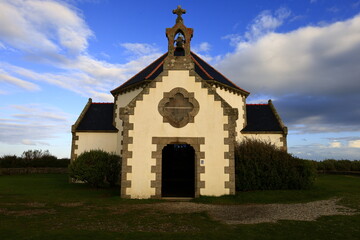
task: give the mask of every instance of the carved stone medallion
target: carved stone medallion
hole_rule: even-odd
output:
[[[164,93],[164,98],[159,102],[158,109],[159,113],[163,116],[163,122],[166,122],[170,124],[174,127],[179,128],[186,126],[189,123],[194,123],[194,118],[197,114],[199,110],[199,105],[198,101],[194,97],[194,93],[189,93],[183,88],[175,88],[168,93]]]

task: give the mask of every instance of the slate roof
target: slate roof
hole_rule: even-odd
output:
[[[247,104],[246,106],[247,126],[241,131],[244,132],[248,132],[271,131],[279,131],[283,132],[283,129],[279,120],[277,119],[275,114],[271,108],[269,104]]]
[[[113,112],[114,104],[112,103],[91,103],[90,107],[89,107],[84,116],[81,120],[76,129],[76,131],[117,131],[117,130],[113,125]]]
[[[191,57],[195,64],[195,72],[201,77],[205,80],[210,82],[212,81],[229,87],[233,89],[238,90],[247,95],[250,93],[242,89],[232,82],[206,62],[198,56],[195,53],[191,52]],[[120,92],[126,89],[139,84],[143,82],[150,81],[154,79],[163,71],[163,67],[164,61],[168,53],[166,53],[160,57],[152,63],[130,79],[120,86],[110,92],[114,95],[116,92]]]
[[[90,107],[88,108],[76,129],[76,131],[118,131],[113,125],[113,111],[114,103],[91,103]],[[283,129],[280,122],[279,122],[269,104],[247,104],[246,106],[247,126],[241,132],[260,132],[264,131],[273,132],[283,132]]]

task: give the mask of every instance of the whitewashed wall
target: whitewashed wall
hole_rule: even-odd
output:
[[[142,90],[142,88],[138,88],[140,89],[135,89],[120,95],[118,95],[116,102],[115,100],[116,108],[114,113],[115,119],[115,127],[119,130],[117,136],[118,148],[117,146],[116,153],[119,155],[121,155],[122,146],[121,143],[123,139],[122,132],[123,128],[122,125],[122,121],[119,117],[119,111],[120,107],[124,107],[129,104],[131,100],[139,94]]]
[[[229,104],[234,108],[238,108],[238,118],[236,122],[236,130],[237,134],[236,139],[238,141],[242,140],[241,139],[240,131],[245,127],[246,119],[245,111],[246,107],[246,100],[245,96],[239,95],[237,94],[224,89],[218,88],[216,88],[216,92]]]
[[[255,133],[251,134],[243,134],[241,135],[245,138],[261,140],[266,142],[270,142],[275,145],[275,146],[279,148],[286,147],[284,144],[285,143],[281,140],[283,139],[283,134],[268,134],[258,133]]]
[[[94,150],[99,150],[97,149],[103,150],[107,152],[111,152],[116,153],[117,151],[117,133],[110,133],[90,132],[76,132],[76,136],[78,136],[78,140],[75,141],[75,145],[78,145],[77,149],[75,149],[75,153],[78,156],[85,151]]]
[[[195,82],[195,77],[189,75],[189,71],[185,70],[170,70],[168,76],[163,77],[162,82],[156,82],[156,88],[150,88],[149,94],[145,94],[142,101],[137,101],[134,115],[130,115],[129,122],[134,124],[134,130],[129,130],[129,136],[133,138],[133,143],[129,145],[129,151],[132,151],[132,158],[128,158],[128,163],[132,168],[132,173],[127,173],[127,180],[131,180],[131,187],[127,189],[127,194],[134,198],[148,198],[155,193],[155,188],[151,188],[151,180],[155,180],[155,173],[151,173],[151,166],[157,164],[151,153],[156,150],[156,145],[152,144],[152,137],[205,137],[205,143],[200,150],[205,152],[205,157],[203,166],[205,166],[205,173],[200,175],[200,180],[205,182],[205,188],[200,188],[200,194],[204,195],[221,196],[219,195],[229,194],[229,189],[225,188],[225,182],[229,180],[229,175],[224,172],[225,166],[229,166],[229,160],[224,158],[224,152],[228,152],[228,145],[224,145],[224,139],[229,133],[223,129],[229,118],[224,116],[220,101],[214,101],[214,96],[208,94],[208,90],[201,87],[201,82]],[[180,87],[194,93],[195,99],[199,102],[200,108],[194,123],[189,123],[184,127],[180,128],[176,128],[167,123],[163,123],[163,118],[158,111],[158,105],[163,96],[163,92],[169,92],[176,87]]]

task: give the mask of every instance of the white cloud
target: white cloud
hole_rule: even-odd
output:
[[[46,141],[55,138],[60,134],[70,131],[71,120],[72,122],[71,116],[57,108],[43,104],[26,104],[22,105],[15,105],[7,106],[5,111],[0,112],[0,143],[16,144],[20,143],[28,145],[49,145]]]
[[[114,101],[114,97],[109,93],[103,93],[92,91],[94,92],[90,92],[92,96],[96,99],[98,99],[102,101],[108,102],[112,102]]]
[[[211,47],[211,45],[207,42],[203,42],[193,48],[193,51],[196,53],[206,52],[210,51]]]
[[[42,119],[46,119],[52,121],[66,121],[69,117],[69,115],[56,108],[51,106],[47,106],[44,104],[40,104],[32,103],[34,104],[18,105],[12,105],[10,106],[13,110],[21,112],[21,114],[13,114],[12,116],[17,119],[21,120],[26,119],[37,120]]]
[[[360,84],[356,76],[360,76],[360,69],[357,67],[360,59],[360,16],[357,16],[347,21],[334,23],[325,27],[309,27],[301,28],[295,31],[283,34],[271,32],[254,42],[243,42],[238,43],[237,48],[234,52],[227,55],[218,65],[221,70],[234,81],[246,89],[251,91],[274,95],[279,94],[288,94],[292,92],[310,94],[315,93],[348,91],[353,92],[359,90]]]
[[[14,77],[10,75],[6,72],[4,70],[0,69],[0,82],[4,82],[13,85],[15,85],[26,90],[33,91],[39,90],[40,88],[39,86],[33,83]]]
[[[360,14],[350,19],[321,26],[308,26],[286,33],[277,33],[272,29],[277,26],[277,21],[269,21],[269,32],[255,40],[242,39],[238,42],[234,51],[228,54],[217,64],[217,68],[233,81],[246,90],[257,95],[256,98],[276,96],[277,100],[275,103],[282,118],[292,131],[298,133],[309,133],[355,131],[360,131],[360,110],[360,101],[359,97],[360,87],[360,67]],[[251,101],[252,93],[248,100]]]
[[[87,26],[76,10],[65,3],[52,0],[45,1],[41,0],[23,1],[25,0],[5,0],[0,3],[0,40],[10,46],[30,53],[34,53],[38,52],[47,53],[49,56],[59,54],[60,51],[66,51],[70,53],[75,54],[82,52],[87,48],[88,44],[87,39],[93,34]]]
[[[240,34],[229,34],[227,35],[222,37],[222,39],[228,39],[230,40],[230,44],[231,46],[235,46],[236,47],[239,43],[239,41],[240,43],[242,39],[243,41],[243,39]]]
[[[275,31],[279,27],[283,24],[285,19],[286,19],[291,15],[291,11],[286,8],[280,8],[274,12],[267,10],[263,11],[257,16],[253,19],[252,23],[247,26],[247,31],[243,35],[237,34],[229,34],[221,38],[224,39],[230,39],[230,45],[238,48],[238,49],[248,45],[248,42],[254,42],[265,35]]]
[[[360,140],[352,140],[354,141],[349,141],[348,147],[349,146],[351,148],[360,148]]]
[[[28,139],[23,139],[22,138],[21,143],[25,145],[30,145],[35,146],[36,144],[36,142]]]
[[[0,67],[4,69],[1,73],[1,81],[5,81],[29,91],[40,89],[34,82],[46,82],[72,91],[87,97],[92,97],[96,101],[97,96],[101,100],[110,100],[109,91],[121,84],[156,58],[160,56],[159,51],[155,45],[136,43],[125,43],[121,45],[131,54],[131,58],[126,64],[114,64],[99,60],[88,53],[88,40],[94,36],[92,32],[86,24],[79,10],[63,1],[49,0],[35,0],[31,1],[17,0],[6,0],[0,2],[0,51],[7,51],[12,48],[31,63],[36,65],[35,69],[43,69],[49,66],[57,70],[49,72],[35,71],[12,63],[0,62]]]
[[[121,43],[120,46],[121,46],[127,50],[129,54],[133,55],[137,56],[136,57],[149,55],[159,53],[159,49],[154,45],[145,43]]]
[[[342,147],[342,143],[340,142],[339,142],[333,141],[335,142],[330,142],[330,148],[338,148]]]
[[[250,26],[248,26],[248,30],[245,34],[245,38],[250,41],[254,41],[270,32],[272,32],[280,26],[282,25],[284,20],[289,17],[291,13],[289,9],[283,8],[279,8],[273,15],[271,11],[264,11],[261,13],[255,18]]]
[[[0,49],[7,49],[5,46],[1,41],[0,44]]]
[[[288,150],[289,152],[294,154],[295,156],[306,159],[314,160],[337,159],[359,160],[360,152],[360,148],[350,148],[342,146],[340,147],[331,147],[321,144],[309,144],[305,145],[300,145],[290,146]]]
[[[142,56],[125,64],[113,64],[103,61],[97,60],[87,55],[81,55],[73,60],[69,59],[67,64],[57,65],[65,70],[55,73],[41,73],[21,67],[2,62],[0,62],[0,66],[8,71],[9,75],[8,78],[18,76],[25,79],[29,79],[33,81],[49,83],[77,93],[83,96],[93,98],[96,102],[98,97],[100,101],[105,101],[114,100],[108,96],[112,96],[108,92],[120,85],[143,68],[152,61],[159,57],[159,54],[155,53],[156,54]]]

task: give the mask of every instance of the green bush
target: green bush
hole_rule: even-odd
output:
[[[112,186],[113,186],[119,183],[121,171],[121,157],[115,154],[109,154],[108,161],[108,167],[106,173],[106,181]]]
[[[270,143],[257,140],[247,139],[235,146],[235,152],[236,191],[264,190],[291,189],[305,189],[311,187],[314,183],[316,171],[311,161],[303,160],[296,158],[284,151],[277,148]]]
[[[95,187],[101,187],[108,183],[111,185],[118,183],[120,170],[120,157],[114,154],[110,154],[104,151],[100,150],[91,150],[83,153],[78,156],[76,160],[72,162],[69,166],[69,174],[73,179],[85,182]]]

